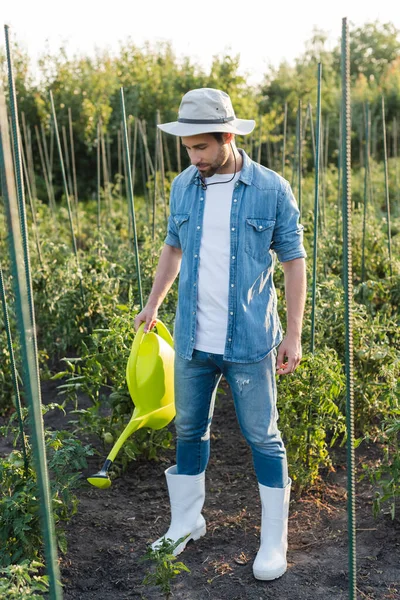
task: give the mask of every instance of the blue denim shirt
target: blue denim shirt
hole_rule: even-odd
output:
[[[273,281],[274,251],[281,263],[306,256],[303,244],[303,228],[299,223],[299,211],[289,183],[276,173],[251,160],[244,151],[240,150],[243,160],[241,173],[233,192],[230,217],[230,248],[231,260],[229,278],[228,321],[224,360],[243,363],[260,361],[282,341],[282,329],[277,310],[277,298]],[[164,243],[183,250],[179,280],[178,301],[174,330],[175,350],[183,359],[191,359],[196,336],[197,285],[205,197],[197,169],[191,165],[174,179],[171,190],[168,232]]]

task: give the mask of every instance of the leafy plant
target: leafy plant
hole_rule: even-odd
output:
[[[34,560],[33,561],[25,560],[17,564],[12,564],[5,568],[0,568],[0,597],[9,600],[41,600],[43,596],[42,592],[47,592],[49,587],[48,576],[39,574],[44,566],[41,562]],[[40,592],[39,596],[36,592]]]
[[[173,579],[182,572],[191,572],[184,563],[177,560],[173,553],[176,548],[188,537],[184,536],[175,542],[173,540],[163,538],[156,548],[149,547],[142,560],[151,560],[154,564],[154,571],[147,573],[143,581],[144,585],[155,585],[159,587],[160,591],[164,594],[165,600],[169,600],[171,596],[171,584]]]

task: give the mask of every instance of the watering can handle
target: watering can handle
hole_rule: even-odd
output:
[[[134,389],[134,395],[137,396],[136,366],[139,349],[140,345],[143,340],[146,333],[144,332],[145,322],[142,322],[138,329],[133,342],[132,347],[132,351],[134,358],[133,364],[131,368],[132,372],[132,385]],[[158,333],[162,339],[163,339],[173,348],[173,339],[170,333],[167,328],[162,321],[157,319],[156,322]]]

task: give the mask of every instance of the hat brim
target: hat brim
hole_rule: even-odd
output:
[[[207,133],[219,132],[228,133],[233,133],[237,135],[247,135],[251,133],[255,126],[255,120],[236,119],[228,123],[212,124],[201,124],[181,123],[177,121],[158,125],[161,130],[169,134],[181,137],[186,137]]]

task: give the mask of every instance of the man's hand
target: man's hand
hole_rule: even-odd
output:
[[[136,317],[134,321],[134,325],[136,332],[140,326],[142,322],[145,322],[146,324],[144,328],[144,332],[146,333],[152,329],[156,325],[156,321],[158,312],[158,310],[150,305],[146,305],[140,313]]]
[[[276,368],[277,375],[286,375],[294,372],[300,362],[302,355],[301,341],[300,337],[287,335],[283,340],[279,347],[278,352]]]

